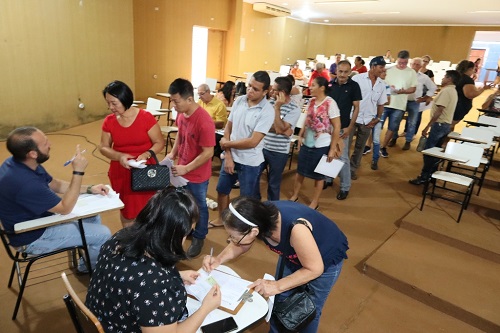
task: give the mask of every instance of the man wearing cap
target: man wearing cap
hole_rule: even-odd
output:
[[[384,105],[387,101],[385,82],[380,77],[385,67],[386,63],[382,56],[377,56],[370,61],[370,70],[366,73],[356,75],[351,79],[358,83],[362,94],[362,99],[360,103],[359,112],[356,121],[355,128],[351,136],[356,135],[356,140],[353,154],[352,154],[350,163],[351,171],[351,179],[357,179],[357,170],[360,165],[361,159],[366,142],[374,126],[379,122],[384,109]],[[374,147],[374,150],[378,150],[378,147]]]
[[[408,67],[408,63],[410,55],[408,51],[403,50],[398,53],[398,57],[396,61],[396,66],[392,67],[387,70],[387,75],[385,81],[391,86],[391,97],[389,105],[385,107],[382,117],[382,123],[384,123],[386,119],[389,119],[388,128],[381,146],[380,153],[382,157],[388,157],[389,155],[386,148],[394,146],[397,140],[393,138],[394,132],[397,132],[407,106],[408,98],[409,95],[415,93],[417,84],[417,76],[415,71]]]

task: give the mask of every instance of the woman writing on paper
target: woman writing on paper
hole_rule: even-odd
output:
[[[120,217],[123,227],[130,225],[150,198],[154,195],[155,191],[148,191],[134,192],[131,188],[131,171],[127,161],[134,158],[136,161],[147,160],[147,164],[155,163],[150,151],[157,154],[163,150],[165,143],[158,123],[151,113],[133,106],[133,94],[130,88],[124,83],[120,81],[113,81],[104,88],[103,95],[112,114],[108,115],[103,122],[100,147],[100,152],[111,160],[108,174],[113,189],[120,195],[120,199],[124,202],[124,207],[121,211]]]
[[[199,273],[192,271],[178,271],[175,266],[177,262],[187,258],[182,245],[198,220],[199,214],[196,202],[189,193],[169,188],[159,192],[151,198],[138,216],[134,224],[117,232],[113,237],[102,246],[95,270],[92,276],[85,304],[97,317],[107,332],[152,332],[156,333],[195,332],[209,313],[220,305],[221,299],[220,289],[217,285],[213,287],[204,299],[200,308],[188,317],[186,306],[186,292],[184,284],[193,284]]]
[[[314,192],[309,207],[317,210],[319,206],[319,198],[322,191],[325,176],[314,171],[316,167],[323,155],[327,155],[327,161],[330,162],[335,158],[339,158],[343,148],[343,142],[340,138],[340,111],[335,101],[325,93],[328,88],[328,80],[322,77],[318,77],[313,80],[310,90],[313,97],[308,106],[307,115],[304,128],[303,126],[298,135],[298,149],[299,153],[297,171],[294,184],[294,191],[290,200],[296,202],[303,182],[305,177],[315,180]]]
[[[202,267],[209,272],[221,264],[238,257],[249,250],[256,239],[260,239],[268,246],[270,250],[279,254],[285,254],[287,258],[279,257],[277,272],[282,260],[285,260],[283,275],[281,279],[274,281],[258,279],[249,287],[265,297],[276,295],[275,304],[282,301],[293,292],[294,288],[308,283],[314,293],[312,297],[316,307],[316,317],[302,332],[317,332],[322,308],[341,271],[343,260],[347,258],[348,243],[346,237],[335,223],[320,213],[308,207],[298,203],[286,201],[261,202],[255,199],[246,197],[240,197],[235,199],[223,213],[222,218],[225,228],[229,235],[228,241],[229,245],[216,257],[205,256]],[[280,332],[276,321],[272,320],[270,332]]]

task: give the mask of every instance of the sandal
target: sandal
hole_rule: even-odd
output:
[[[222,227],[225,225],[221,224],[216,224],[211,221],[210,222],[209,220],[208,225],[209,230],[211,228],[215,228]]]

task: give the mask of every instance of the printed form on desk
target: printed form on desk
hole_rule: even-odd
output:
[[[218,270],[213,270],[210,274],[201,269],[197,272],[201,273],[194,284],[185,286],[188,294],[194,297],[201,302],[209,292],[213,285],[218,284],[220,288],[221,296],[221,307],[229,310],[234,311],[240,303],[244,293],[248,291],[248,287],[252,282],[233,275],[228,274]]]
[[[80,195],[75,206],[70,214],[74,214],[76,216],[82,216],[86,215],[91,214],[96,211],[106,210],[107,208],[115,206],[123,206],[123,204],[119,198],[119,196],[109,185],[105,185],[108,187],[109,191],[107,195],[93,194],[84,194]]]

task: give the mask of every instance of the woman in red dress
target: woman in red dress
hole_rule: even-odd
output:
[[[165,142],[158,124],[152,114],[146,111],[132,106],[133,100],[133,94],[130,88],[124,83],[120,81],[113,81],[102,90],[104,97],[112,114],[108,115],[103,122],[100,148],[100,152],[111,160],[108,175],[113,189],[119,193],[120,199],[125,203],[120,215],[123,227],[129,226],[156,191],[146,191],[134,192],[131,188],[131,172],[128,163],[129,159],[142,160],[147,160],[147,164],[155,163],[149,150],[154,151],[156,155],[164,149]]]

